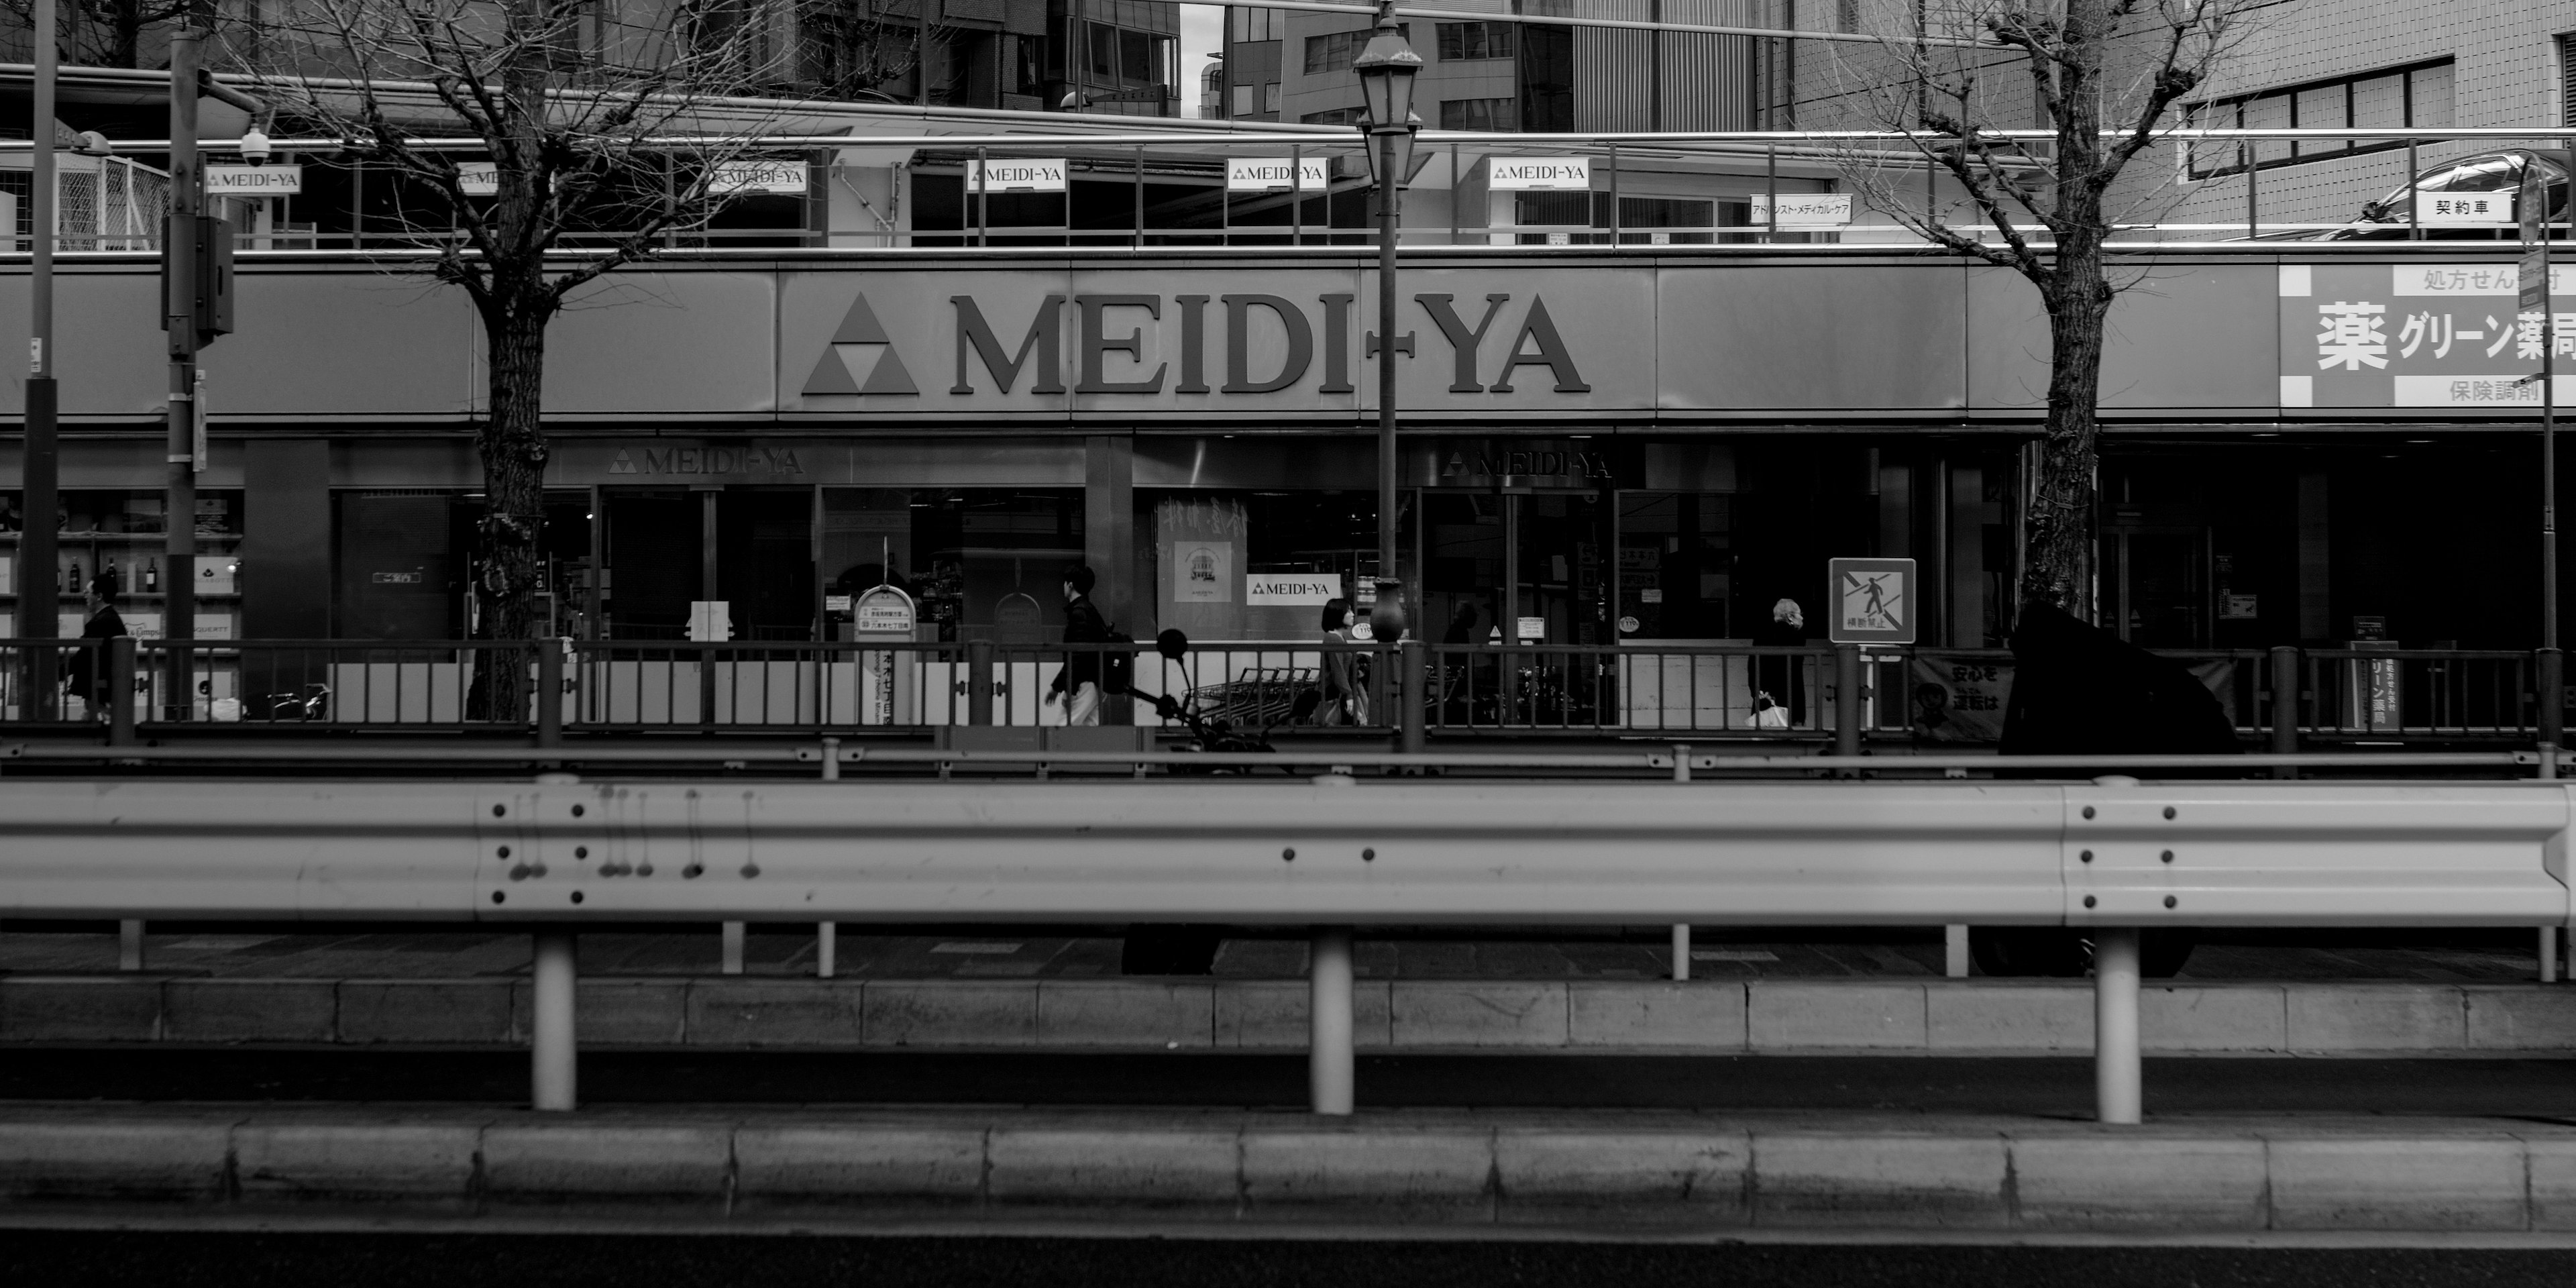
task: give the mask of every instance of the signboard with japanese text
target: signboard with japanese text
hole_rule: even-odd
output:
[[[2425,227],[2492,227],[2515,223],[2515,202],[2513,193],[2505,191],[2423,194],[2418,220]]]
[[[1837,229],[1852,223],[1853,197],[1849,194],[1779,194],[1777,198],[1777,224],[1772,224],[1774,207],[1770,195],[1757,193],[1751,197],[1749,224],[1756,227],[1773,226],[1783,230]]]
[[[1828,636],[1833,643],[1886,644],[1910,644],[1916,642],[1916,561],[1909,558],[1836,558],[1828,562],[1833,600]]]
[[[2282,376],[2281,404],[2284,408],[2541,406],[2541,391],[2535,379],[2543,348],[2543,312],[2520,307],[2521,273],[2515,263],[2461,264],[2283,265],[2280,271]],[[2553,310],[2557,356],[2576,354],[2576,312]],[[2552,298],[2576,298],[2576,282],[2567,266],[2553,266],[2550,285]],[[2559,376],[2558,397],[2568,399],[2571,376]]]

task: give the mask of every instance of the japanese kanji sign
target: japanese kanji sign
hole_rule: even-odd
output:
[[[2463,193],[2424,193],[2418,221],[2428,227],[2488,226],[2509,225],[2515,221],[2515,197],[2510,191]]]
[[[1909,558],[1837,558],[1829,561],[1833,610],[1828,636],[1833,643],[1908,644],[1916,641],[1916,561]]]
[[[2538,409],[2542,393],[2534,377],[2542,355],[2543,311],[2521,306],[2519,267],[2507,264],[2285,265],[2280,268],[2281,396],[2282,407],[2470,407],[2519,404]],[[2556,355],[2576,356],[2576,311],[2555,313]],[[2567,266],[2553,266],[2549,294],[2576,302],[2576,282]],[[2559,399],[2567,401],[2576,377],[2560,376]]]

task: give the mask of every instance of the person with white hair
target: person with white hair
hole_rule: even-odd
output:
[[[1805,659],[1791,654],[1756,655],[1751,678],[1753,718],[1756,728],[1786,728],[1807,723]],[[1804,610],[1795,600],[1783,597],[1773,604],[1769,621],[1756,629],[1752,638],[1757,647],[1776,648],[1803,647],[1806,643]]]

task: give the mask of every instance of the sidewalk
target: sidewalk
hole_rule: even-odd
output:
[[[1963,1231],[1996,1234],[2218,1232],[2576,1232],[2576,1125],[2493,1120],[2171,1119],[2132,1128],[2004,1116],[1722,1115],[1663,1112],[1367,1112],[1345,1120],[1234,1111],[597,1111],[560,1115],[472,1110],[24,1104],[0,1107],[0,1224],[51,1225],[73,1220],[283,1226],[312,1222],[551,1228],[648,1223],[660,1229],[1003,1230],[1076,1221],[1100,1233],[1143,1227],[1565,1230],[1666,1236],[1737,1231]]]
[[[526,973],[531,949],[526,933],[476,931],[301,934],[220,930],[148,935],[146,966],[156,972],[226,978],[465,978]],[[2398,981],[2458,984],[2528,982],[2536,977],[2534,933],[2525,931],[2210,934],[2193,954],[2181,978],[2190,981]],[[1361,979],[1645,980],[1670,978],[1671,956],[1664,929],[1641,927],[1500,934],[1453,929],[1361,933],[1354,953]],[[991,926],[969,934],[860,934],[846,928],[837,937],[836,976],[859,979],[1116,977],[1121,943],[1105,928],[1090,936],[1026,935]],[[1695,979],[1840,978],[1936,978],[1944,972],[1944,948],[1937,926],[1915,931],[1700,930],[1696,933],[1691,974]],[[700,933],[587,933],[579,941],[584,976],[712,975],[720,971],[719,933],[712,925]],[[0,974],[108,974],[118,967],[114,934],[0,930]],[[1220,979],[1302,978],[1306,945],[1294,932],[1229,937],[1215,962]],[[761,977],[813,976],[817,941],[810,927],[761,925],[747,937],[743,971]]]

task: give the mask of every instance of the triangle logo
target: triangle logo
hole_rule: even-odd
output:
[[[612,461],[608,472],[613,475],[637,473],[637,469],[628,451],[621,448],[616,453]]]
[[[918,395],[920,390],[892,344],[891,338],[862,293],[854,301],[801,391],[806,396]],[[863,367],[867,373],[863,381],[854,374]]]

